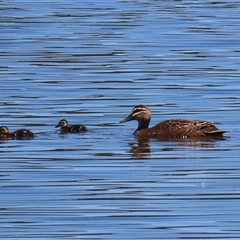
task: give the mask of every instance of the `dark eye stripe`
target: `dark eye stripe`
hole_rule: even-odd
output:
[[[144,108],[137,108],[133,109],[133,110],[132,114],[137,114],[135,113],[141,112],[145,110]]]

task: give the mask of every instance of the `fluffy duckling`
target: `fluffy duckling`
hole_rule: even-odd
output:
[[[129,116],[124,119],[120,121],[120,123],[129,121],[134,120],[138,120],[138,127],[134,133],[136,136],[143,137],[169,138],[186,138],[209,137],[221,137],[224,132],[229,132],[225,130],[220,130],[215,126],[213,122],[198,120],[176,119],[165,120],[148,129],[151,118],[151,111],[147,106],[143,105],[139,105],[134,107],[132,111]]]
[[[68,126],[68,121],[65,119],[63,119],[58,122],[58,124],[54,127],[56,128],[61,127],[61,133],[66,133],[70,132],[74,133],[85,132],[87,131],[87,128],[83,125],[79,124],[81,125],[74,125]]]
[[[3,138],[12,138],[17,139],[30,138],[34,137],[34,135],[30,130],[24,129],[20,129],[15,131],[11,133],[9,131],[8,127],[4,126],[1,126],[0,129],[0,137]]]

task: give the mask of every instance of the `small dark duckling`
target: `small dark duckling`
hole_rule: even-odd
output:
[[[135,130],[134,135],[141,137],[169,138],[188,138],[211,137],[221,137],[223,133],[228,132],[227,130],[221,130],[216,127],[213,122],[201,120],[176,119],[165,120],[150,128],[149,129],[149,125],[151,118],[151,111],[147,106],[143,105],[139,105],[134,107],[132,111],[129,116],[124,119],[120,121],[120,123],[129,121],[134,120],[138,120],[138,128]]]
[[[3,138],[8,138],[19,139],[30,138],[34,137],[34,135],[30,130],[24,129],[20,129],[16,131],[15,131],[12,133],[9,132],[8,127],[4,126],[1,126],[0,129],[0,137]]]
[[[65,119],[63,119],[58,122],[58,124],[54,127],[56,128],[61,127],[61,133],[66,133],[70,132],[75,133],[86,132],[87,130],[87,128],[83,125],[79,124],[81,125],[74,125],[68,126],[68,121]]]

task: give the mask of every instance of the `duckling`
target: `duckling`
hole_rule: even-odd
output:
[[[3,138],[12,138],[17,139],[30,138],[34,137],[34,135],[30,130],[24,129],[20,129],[16,131],[15,131],[12,133],[10,133],[8,127],[4,126],[1,126],[0,129],[0,137]]]
[[[68,126],[68,121],[66,119],[62,119],[62,121],[61,119],[55,127],[56,128],[61,127],[61,133],[65,133],[70,132],[74,133],[85,132],[87,131],[87,128],[83,125],[74,125]]]
[[[121,123],[133,120],[138,120],[138,128],[135,130],[134,134],[139,137],[145,137],[168,138],[184,138],[211,137],[221,137],[224,132],[229,132],[225,130],[220,130],[215,126],[213,122],[198,120],[176,119],[165,120],[148,129],[151,118],[151,111],[147,106],[143,105],[139,105],[135,106],[129,116],[119,122]]]

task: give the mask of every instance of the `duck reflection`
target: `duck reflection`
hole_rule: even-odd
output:
[[[216,145],[217,140],[218,141],[225,140],[229,137],[225,137],[221,136],[223,137],[214,137],[188,138],[169,138],[165,137],[157,138],[136,138],[136,140],[138,141],[129,143],[130,149],[131,154],[132,152],[132,158],[135,159],[147,158],[151,158],[151,146],[155,141],[164,143],[165,141],[165,146],[158,150],[161,151],[180,151],[189,150],[189,146],[192,150],[201,150],[203,151],[210,148],[214,148]],[[168,141],[170,145],[166,146],[166,144]]]
[[[222,136],[204,136],[202,137],[190,137],[182,138],[164,137],[160,137],[156,138],[160,141],[167,142],[172,142],[183,143],[183,145],[199,145],[197,144],[202,143],[208,145],[208,144],[213,145],[210,143],[215,143],[215,142],[220,140],[224,140],[230,137]]]
[[[150,158],[151,156],[150,152],[151,152],[150,148],[149,139],[146,139],[136,138],[137,140],[137,142],[131,143],[129,143],[130,149],[131,154],[132,152],[132,157],[133,159],[146,158]]]

